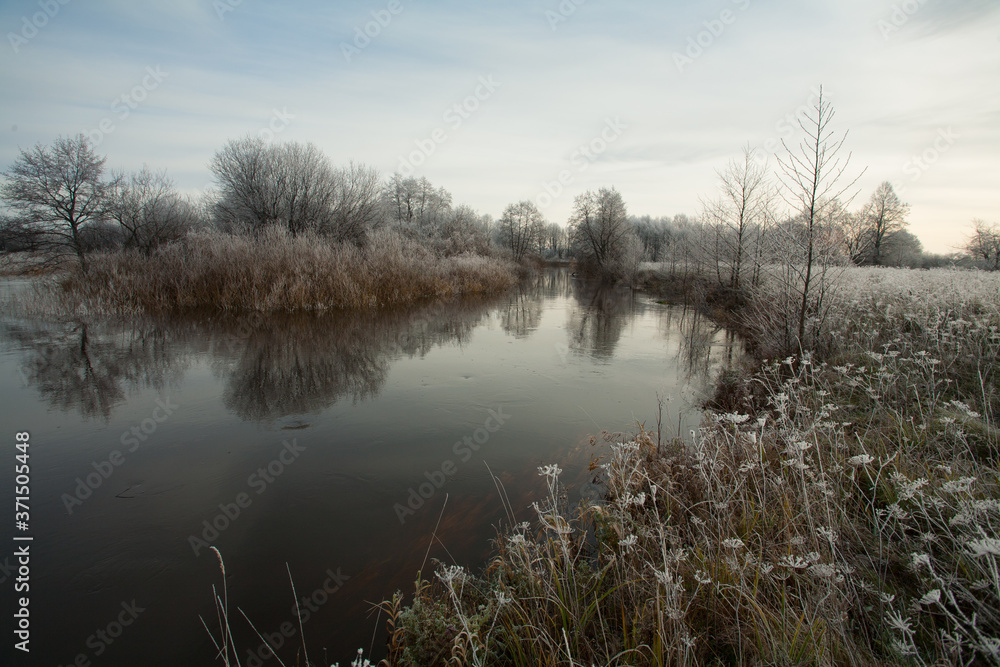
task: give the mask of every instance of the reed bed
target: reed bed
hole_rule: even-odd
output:
[[[77,270],[59,279],[58,289],[69,309],[85,309],[91,312],[158,312],[209,307],[229,311],[317,311],[336,308],[380,308],[433,297],[500,292],[513,286],[517,281],[515,266],[500,259],[469,255],[440,258],[419,244],[389,231],[378,232],[363,246],[332,243],[309,233],[293,237],[274,227],[257,238],[215,233],[193,234],[178,242],[163,246],[149,257],[137,251],[121,251],[92,255],[87,273]]]
[[[390,617],[389,665],[964,665],[1000,663],[1000,433],[997,422],[1000,304],[994,276],[951,271],[899,272],[857,270],[829,294],[830,313],[816,352],[759,362],[734,383],[728,411],[714,410],[689,438],[664,444],[640,427],[636,436],[613,441],[594,471],[603,481],[604,500],[570,507],[556,465],[539,468],[549,493],[533,507],[536,519],[504,530],[486,571],[475,574],[453,564],[440,564],[431,578],[419,576],[412,599],[399,594],[382,605]]]

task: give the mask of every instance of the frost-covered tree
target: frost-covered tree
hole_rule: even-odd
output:
[[[775,193],[764,169],[754,161],[752,150],[747,145],[741,159],[731,161],[724,171],[718,173],[721,191],[718,198],[704,204],[704,220],[714,231],[716,271],[720,281],[727,283],[730,288],[737,290],[743,287],[745,273],[756,277],[761,245],[771,214]],[[727,275],[723,276],[722,267]]]
[[[507,206],[497,224],[496,233],[498,244],[507,251],[515,262],[521,262],[527,254],[537,247],[539,239],[543,237],[545,226],[544,217],[535,204],[529,200],[524,200]]]
[[[1000,271],[1000,226],[995,223],[989,224],[981,219],[974,219],[973,224],[973,231],[965,246],[966,252],[986,268],[993,271]]]
[[[581,262],[602,273],[609,271],[622,256],[635,232],[629,221],[626,205],[620,192],[613,188],[602,188],[596,192],[588,191],[576,198],[572,215],[569,222],[571,243]]]
[[[821,87],[818,98],[808,115],[799,118],[798,125],[804,136],[796,147],[791,147],[782,139],[784,151],[778,158],[782,197],[795,213],[796,224],[787,227],[795,233],[784,234],[781,253],[785,257],[786,275],[794,279],[786,287],[797,294],[798,302],[794,325],[794,348],[805,345],[806,322],[815,303],[814,296],[824,290],[826,244],[830,236],[831,207],[841,206],[842,198],[860,178],[860,174],[848,181],[846,176],[851,154],[841,155],[848,133],[840,135],[830,127],[835,114],[832,104],[825,101]]]
[[[904,230],[907,225],[906,217],[909,211],[909,205],[902,202],[889,181],[882,182],[858,214],[862,237],[865,241],[865,252],[860,257],[875,265],[882,265],[885,261],[885,240],[897,232]]]

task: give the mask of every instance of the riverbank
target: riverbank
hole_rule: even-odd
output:
[[[1000,277],[977,272],[848,269],[830,286],[822,326],[815,329],[814,351],[780,359],[761,359],[739,376],[726,378],[726,409],[709,410],[704,426],[685,439],[664,444],[658,434],[641,431],[628,441],[616,444],[594,470],[604,481],[605,499],[579,506],[568,505],[556,465],[538,469],[548,484],[549,496],[535,504],[537,521],[504,530],[488,570],[474,575],[455,565],[439,565],[434,575],[420,572],[410,604],[400,595],[383,606],[390,614],[390,665],[421,665],[457,657],[461,664],[569,665],[762,664],[866,665],[995,662],[1000,658],[1000,486],[1000,367]]]
[[[426,248],[391,232],[378,232],[362,246],[331,242],[309,233],[293,237],[279,229],[270,229],[259,238],[213,233],[192,234],[179,241],[162,246],[149,256],[129,249],[89,255],[87,272],[76,268],[56,276],[46,295],[71,312],[82,308],[91,313],[152,313],[207,308],[228,311],[319,311],[333,309],[370,309],[405,304],[427,298],[500,293],[517,284],[519,267],[508,261],[476,255],[438,256]]]

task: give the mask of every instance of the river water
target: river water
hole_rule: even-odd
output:
[[[501,298],[428,303],[384,313],[271,316],[198,313],[172,318],[44,320],[7,307],[0,320],[0,390],[5,447],[0,506],[14,508],[15,433],[30,432],[30,524],[21,532],[10,513],[1,520],[0,585],[4,591],[4,629],[15,611],[16,549],[30,543],[30,663],[20,653],[5,664],[212,665],[214,649],[199,617],[218,629],[212,586],[221,594],[222,574],[211,544],[224,555],[231,626],[244,666],[262,644],[244,617],[277,644],[284,664],[294,664],[300,640],[288,572],[308,614],[302,627],[312,662],[347,664],[361,646],[382,655],[384,620],[371,607],[399,589],[409,593],[419,567],[434,560],[477,568],[485,562],[498,527],[508,523],[501,492],[518,521],[532,519],[531,502],[545,493],[537,466],[559,463],[571,503],[598,492],[587,464],[604,452],[599,434],[634,432],[639,422],[656,429],[658,394],[668,399],[661,415],[664,437],[698,427],[700,405],[720,370],[740,356],[741,342],[693,309],[660,303],[629,290],[590,286],[563,270],[550,270]],[[2,654],[14,655],[7,630]]]

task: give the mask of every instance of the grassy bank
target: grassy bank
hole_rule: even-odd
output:
[[[307,233],[294,237],[273,228],[259,238],[219,234],[191,234],[183,240],[160,247],[150,256],[127,250],[91,255],[87,273],[76,269],[59,280],[62,296],[71,308],[83,307],[92,312],[157,312],[195,308],[213,308],[231,311],[283,311],[386,307],[430,297],[494,293],[510,288],[517,282],[516,267],[507,261],[474,255],[440,258],[424,247],[390,232],[377,233],[363,246],[333,243]]]
[[[849,269],[829,292],[813,352],[776,360],[761,359],[741,376],[727,378],[726,411],[715,410],[689,439],[660,445],[657,436],[639,431],[630,441],[614,443],[602,463],[607,498],[583,507],[568,507],[556,466],[541,468],[550,493],[535,505],[536,520],[503,533],[489,567],[480,575],[442,564],[433,576],[418,578],[414,598],[390,600],[390,664],[601,665],[810,664],[814,665],[995,664],[1000,660],[1000,432],[996,418],[1000,415],[1000,279],[995,275],[939,270],[926,272]]]

